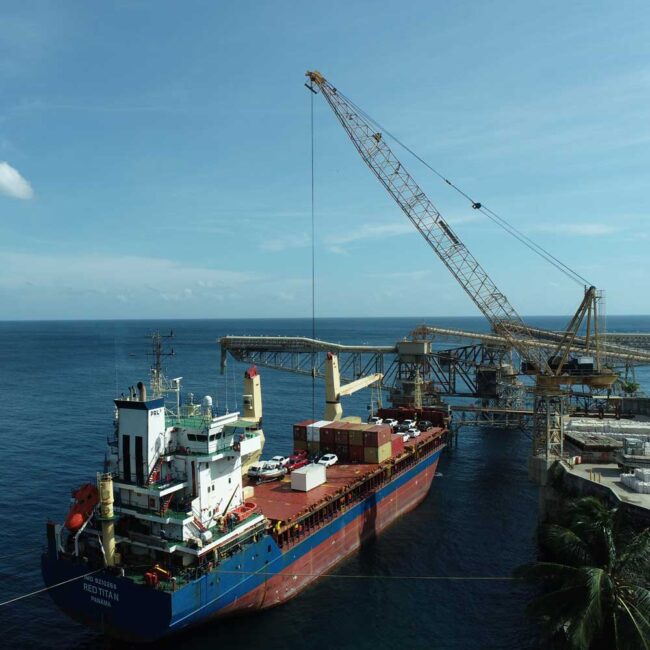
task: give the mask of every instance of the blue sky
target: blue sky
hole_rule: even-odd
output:
[[[275,2],[4,2],[0,10],[0,307],[0,319],[305,316],[311,314],[309,94],[303,85],[305,69],[316,69],[448,177],[606,291],[608,314],[650,314],[649,207],[650,143],[650,5],[646,2],[348,2],[319,3]],[[477,314],[475,308],[361,161],[322,97],[315,99],[316,313],[322,316],[436,316]],[[478,214],[407,154],[396,153],[520,313],[568,314],[576,308],[582,290]]]

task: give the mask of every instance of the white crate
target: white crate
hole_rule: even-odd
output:
[[[291,486],[293,490],[302,491],[307,492],[325,483],[326,481],[326,469],[324,465],[316,464],[312,463],[304,467],[295,470],[291,472]]]

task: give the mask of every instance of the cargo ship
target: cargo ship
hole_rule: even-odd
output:
[[[275,481],[253,485],[247,472],[263,450],[261,380],[254,366],[245,372],[243,411],[218,415],[208,395],[197,405],[191,395],[181,400],[181,378],[164,382],[159,368],[153,368],[149,393],[142,382],[115,401],[114,431],[102,471],[93,480],[72,491],[73,501],[64,523],[47,522],[47,547],[42,556],[42,573],[51,598],[67,615],[112,637],[132,642],[151,642],[212,619],[269,608],[288,601],[421,501],[429,491],[446,438],[445,412],[433,409],[420,412],[403,407],[375,413],[374,423],[385,418],[427,419],[427,429],[409,440],[386,424],[362,424],[360,419],[304,421],[293,426],[294,454],[316,456],[331,452],[339,461],[328,467],[316,462],[307,463]]]

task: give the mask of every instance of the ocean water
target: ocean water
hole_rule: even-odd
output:
[[[524,608],[531,591],[525,586],[506,579],[515,567],[536,557],[537,494],[525,471],[531,438],[523,432],[464,428],[455,447],[443,456],[429,495],[422,504],[337,569],[337,575],[362,577],[323,578],[288,604],[255,615],[207,624],[155,647],[185,649],[204,647],[340,648],[523,649],[540,647],[537,629],[525,616]],[[150,331],[175,329],[174,356],[165,363],[168,377],[183,376],[183,388],[199,397],[209,393],[221,411],[240,407],[244,366],[230,361],[226,375],[220,375],[218,337],[228,334],[311,335],[311,321],[304,320],[0,322],[0,588],[0,602],[42,587],[38,560],[45,543],[45,521],[65,519],[71,489],[88,480],[101,468],[106,440],[112,429],[113,398],[140,380],[148,381]],[[56,609],[46,592],[0,608],[0,648],[92,648],[123,647],[69,620]],[[282,453],[291,449],[291,423],[312,416],[312,381],[308,378],[261,368],[267,454]],[[469,329],[486,329],[482,319],[391,318],[387,319],[321,319],[315,325],[318,338],[344,343],[390,344],[422,322]],[[649,317],[610,317],[609,330],[650,331]],[[345,413],[366,415],[369,397],[366,391],[344,401]],[[566,319],[541,318],[530,321],[543,327],[561,327]],[[321,412],[324,398],[322,383],[316,382],[316,416]],[[452,577],[448,580],[406,579],[412,577]]]

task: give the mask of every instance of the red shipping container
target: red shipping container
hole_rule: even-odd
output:
[[[293,439],[297,441],[299,440],[303,441],[307,441],[307,426],[316,422],[316,420],[306,420],[301,422],[300,422],[293,425]]]
[[[404,452],[404,447],[405,449],[403,437],[400,433],[392,436],[391,444],[392,446],[392,457],[395,457],[399,455]]]
[[[339,445],[337,444],[334,449],[334,453],[337,455],[340,462],[348,462],[349,456],[349,447],[346,445]]]
[[[321,445],[325,445],[334,446],[336,442],[336,435],[335,437],[336,430],[330,427],[325,428],[320,428],[320,439]]]
[[[377,425],[370,428],[364,432],[364,447],[368,447],[377,448],[391,441],[391,428],[387,425]]]
[[[349,462],[354,463],[364,463],[364,447],[360,446],[348,446],[348,454]]]
[[[348,446],[349,442],[349,431],[346,429],[340,428],[335,431],[335,440],[337,445]]]

